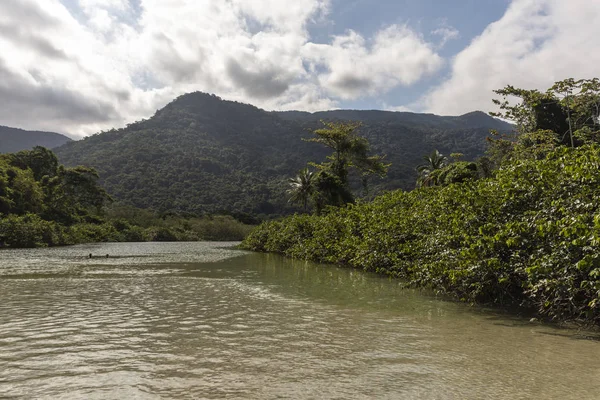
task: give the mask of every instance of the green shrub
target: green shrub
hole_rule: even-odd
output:
[[[558,320],[580,320],[600,324],[600,153],[600,146],[589,145],[574,149],[562,147],[552,151],[543,159],[530,158],[512,162],[496,172],[495,177],[474,181],[469,179],[443,187],[424,188],[408,192],[396,191],[376,198],[373,202],[347,206],[322,216],[295,216],[261,225],[252,232],[243,243],[243,247],[253,250],[275,252],[293,257],[340,264],[403,278],[409,285],[432,288],[469,302],[489,303],[506,306],[520,306],[537,311],[539,315]],[[471,173],[475,170],[465,163],[460,169]]]
[[[56,230],[57,228],[55,223],[42,220],[40,217],[34,214],[27,214],[20,216],[14,215],[4,216],[0,217],[0,246],[19,247],[32,247],[45,246],[52,243],[57,240]]]
[[[114,242],[118,241],[120,237],[118,232],[112,224],[108,223],[101,224],[85,223],[79,223],[68,227],[67,232],[69,244],[99,242]]]
[[[143,236],[146,241],[169,242],[173,242],[178,240],[176,235],[173,231],[168,228],[164,227],[151,227],[144,230]]]
[[[187,222],[190,231],[195,232],[198,238],[202,240],[223,241],[236,241],[243,240],[252,229],[254,227],[242,223],[230,216],[212,216],[210,217],[196,218],[192,219]]]

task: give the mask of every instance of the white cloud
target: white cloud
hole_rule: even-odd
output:
[[[269,109],[295,109],[314,110],[337,107],[339,100],[377,94],[401,85],[411,85],[438,70],[443,62],[430,43],[405,26],[393,26],[382,29],[370,39],[353,32],[333,38],[329,44],[313,44],[307,29],[309,23],[326,19],[330,0],[298,0],[291,2],[276,0],[141,0],[139,7],[134,7],[129,0],[78,0],[78,6],[67,8],[58,0],[0,0],[0,101],[8,106],[0,108],[0,124],[36,129],[54,130],[75,135],[89,134],[149,116],[177,95],[196,90],[212,92],[225,98],[248,102]]]
[[[382,108],[384,111],[403,112],[409,112],[413,113],[415,112],[411,107],[403,106],[394,106],[390,105],[383,101]]]
[[[453,27],[448,25],[445,23],[438,28],[430,32],[433,35],[440,36],[440,42],[438,46],[440,48],[444,46],[448,41],[458,39],[460,35],[459,31]]]
[[[42,3],[24,0],[5,0],[0,3],[0,25],[5,29],[0,37],[0,74],[3,78],[0,82],[0,98],[4,106],[0,108],[0,122],[8,124],[38,128],[52,128],[86,126],[97,127],[119,118],[118,106],[128,94],[127,75],[116,73],[102,44],[86,29],[79,25],[58,1],[47,0]]]
[[[319,82],[331,95],[345,99],[353,99],[367,95],[372,95],[385,92],[399,85],[410,85],[440,69],[443,64],[442,58],[435,53],[430,45],[408,27],[393,25],[378,32],[370,44],[359,33],[349,30],[346,35],[336,36],[331,44],[307,44],[304,48],[305,57],[316,65],[324,66],[328,72],[317,75]]]
[[[600,1],[582,0],[514,0],[505,14],[499,21],[492,24],[453,60],[451,74],[447,81],[435,88],[421,100],[423,108],[433,113],[456,115],[479,109],[487,111],[492,109],[493,90],[510,84],[516,87],[546,89],[556,81],[568,78],[590,78],[598,75],[600,56],[598,49],[598,39],[600,35]]]

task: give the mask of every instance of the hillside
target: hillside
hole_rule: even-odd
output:
[[[36,146],[42,146],[51,149],[62,145],[73,140],[61,134],[51,132],[33,131],[28,131],[20,129],[3,126],[0,126],[0,153],[11,153],[31,149]]]
[[[422,157],[435,149],[447,155],[454,152],[463,153],[468,160],[481,156],[486,148],[485,138],[489,136],[489,131],[493,129],[502,132],[512,131],[511,125],[478,111],[459,116],[442,116],[404,112],[394,112],[374,110],[336,110],[312,113],[292,111],[288,112],[279,112],[273,113],[285,120],[297,122],[307,131],[313,130],[321,126],[320,121],[361,121],[363,125],[360,133],[370,141],[374,152],[387,155],[386,160],[392,164],[385,180],[373,182],[377,190],[391,190],[401,188],[407,190],[414,188],[416,178],[415,167],[422,162]]]
[[[56,150],[61,162],[67,165],[85,164],[97,168],[104,184],[110,194],[128,204],[165,211],[174,210],[201,213],[225,210],[267,215],[282,214],[294,211],[287,201],[285,180],[311,161],[321,161],[328,152],[315,144],[301,141],[311,136],[310,130],[318,127],[320,119],[362,121],[361,134],[369,139],[374,151],[387,154],[387,160],[392,166],[386,179],[375,183],[377,189],[413,188],[416,177],[414,170],[423,155],[437,147],[442,153],[461,152],[469,159],[483,154],[489,129],[509,130],[511,126],[479,112],[457,117],[441,117],[433,115],[376,111],[334,111],[314,113],[294,112],[267,112],[250,105],[223,100],[215,96],[197,92],[179,97],[149,119],[134,123],[123,129],[105,132],[63,146]]]

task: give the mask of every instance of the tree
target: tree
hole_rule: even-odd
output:
[[[568,79],[557,82],[545,92],[515,88],[511,85],[494,92],[503,97],[492,101],[501,109],[489,115],[513,121],[516,125],[516,133],[512,135],[489,139],[489,147],[487,153],[491,162],[496,168],[505,163],[517,159],[543,159],[558,146],[578,147],[582,145],[600,142],[600,80],[596,78],[578,80]]]
[[[321,121],[325,126],[325,128],[317,129],[312,133],[317,136],[306,141],[322,144],[332,149],[334,153],[326,158],[330,161],[316,165],[321,169],[328,169],[334,173],[342,180],[346,180],[350,168],[354,168],[362,174],[371,175],[376,174],[381,176],[385,175],[390,164],[383,163],[384,156],[369,156],[370,146],[366,138],[360,136],[356,133],[362,124],[358,122],[341,123]]]
[[[19,168],[24,169],[30,168],[32,171],[36,181],[40,181],[45,176],[53,177],[57,174],[59,164],[56,155],[50,150],[41,146],[37,146],[30,150],[24,150],[11,155],[11,164]]]
[[[559,143],[573,147],[585,143],[585,137],[595,137],[592,133],[600,131],[600,82],[598,78],[581,80],[569,79],[557,82],[545,92],[516,88],[510,85],[494,92],[502,96],[502,100],[496,99],[492,101],[501,108],[499,112],[491,112],[490,115],[512,121],[516,124],[518,135],[540,131],[553,131]],[[521,99],[515,103],[513,98]]]
[[[435,186],[437,183],[436,177],[433,172],[442,168],[447,165],[448,161],[447,157],[442,154],[436,149],[428,155],[423,157],[425,163],[418,166],[417,171],[419,175],[417,182],[417,187],[426,186]]]
[[[318,129],[313,132],[316,137],[305,139],[310,142],[320,143],[333,150],[333,154],[327,156],[327,160],[321,164],[309,163],[319,170],[315,178],[315,190],[312,196],[318,213],[326,204],[336,206],[355,201],[349,186],[349,173],[354,170],[360,177],[362,181],[366,186],[368,177],[375,174],[383,177],[387,172],[389,165],[383,162],[384,157],[378,155],[370,156],[370,146],[367,139],[358,135],[357,131],[361,124],[354,122],[345,123],[341,122],[330,122],[322,121],[324,128]]]
[[[50,178],[46,177],[43,181],[45,189],[45,193],[47,210],[43,217],[51,220],[55,220],[63,223],[70,224],[79,220],[83,217],[87,217],[94,214],[99,214],[103,206],[113,200],[97,182],[99,178],[97,172],[92,168],[81,166],[70,168],[66,168],[62,165],[58,167],[57,176]]]
[[[8,154],[0,156],[0,214],[16,214],[35,213],[43,210],[43,194],[39,183],[35,181],[33,171],[27,166],[21,168],[12,164],[12,154]]]
[[[455,183],[461,183],[470,180],[477,180],[480,176],[477,163],[465,161],[457,161],[447,165],[440,169],[433,171],[432,176],[438,186],[446,186]]]
[[[301,203],[305,211],[307,210],[308,202],[315,190],[314,179],[315,174],[307,168],[303,168],[295,177],[289,179],[288,182],[290,187],[287,192],[290,195],[289,202],[296,202]]]
[[[311,197],[317,214],[319,214],[328,206],[338,207],[348,203],[354,202],[354,197],[347,183],[342,182],[340,178],[330,171],[325,169],[320,171],[316,176],[314,180],[315,189]]]

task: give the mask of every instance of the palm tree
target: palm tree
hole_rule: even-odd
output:
[[[286,192],[290,195],[289,202],[301,203],[305,211],[307,210],[308,201],[315,190],[313,181],[314,173],[307,168],[305,168],[299,171],[298,175],[288,180],[289,188]]]
[[[419,173],[419,177],[417,181],[417,186],[433,186],[437,184],[435,177],[433,174],[434,171],[442,168],[447,165],[448,158],[442,154],[436,149],[430,155],[422,157],[425,161],[425,163],[418,166],[416,171]]]

